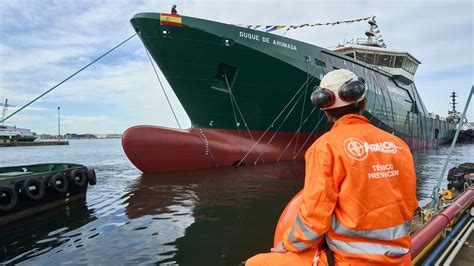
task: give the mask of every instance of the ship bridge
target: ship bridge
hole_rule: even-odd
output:
[[[360,38],[355,41],[345,43],[337,46],[334,50],[335,51],[368,64],[376,66],[392,74],[394,78],[406,84],[411,84],[414,79],[414,75],[418,67],[421,62],[413,56],[407,52],[398,50],[387,49],[386,46],[381,37],[380,33],[374,18],[369,21],[370,26],[369,30],[365,32],[367,38]]]

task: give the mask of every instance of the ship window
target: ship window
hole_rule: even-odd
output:
[[[374,64],[375,60],[375,54],[369,53],[358,53],[360,52],[356,53],[356,59],[363,61],[369,64]]]
[[[354,58],[354,53],[350,52],[352,53],[350,53],[344,54],[349,57]]]
[[[310,62],[310,57],[308,56],[304,56],[305,62],[309,62],[308,63]]]
[[[393,68],[394,66],[395,60],[395,56],[390,56],[390,61],[389,66]]]
[[[394,67],[397,68],[401,68],[402,66],[403,58],[405,57],[401,56],[396,56],[395,63]]]
[[[375,62],[375,54],[368,53],[366,54],[366,58],[365,62],[370,64],[374,64]]]
[[[411,73],[412,74],[414,74],[415,71],[417,66],[416,65],[413,61],[407,58],[406,57],[403,61],[402,68]]]
[[[389,67],[387,66],[390,66],[389,62],[390,60],[390,56],[388,55],[378,55],[377,61],[377,65]]]
[[[320,60],[316,58],[315,59],[315,64],[322,67],[326,67],[326,63],[325,62]]]
[[[366,57],[366,53],[362,53],[358,52],[356,54],[356,59],[362,61],[366,62],[365,61]]]

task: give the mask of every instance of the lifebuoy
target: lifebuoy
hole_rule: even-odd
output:
[[[87,177],[89,185],[96,185],[97,182],[95,170],[91,169],[90,168],[87,172]]]
[[[87,178],[86,173],[84,170],[80,169],[73,169],[69,174],[69,182],[75,186],[81,188],[85,186],[87,181]]]
[[[17,194],[15,190],[11,187],[9,186],[0,186],[0,211],[6,212],[14,208],[17,202]]]
[[[42,199],[45,193],[45,186],[43,182],[43,181],[38,178],[34,177],[30,177],[24,181],[21,186],[21,193],[26,197],[32,200],[38,201]]]
[[[48,178],[48,181],[50,188],[59,193],[63,194],[67,192],[69,187],[69,183],[67,178],[66,178],[64,174],[60,173],[58,173]]]

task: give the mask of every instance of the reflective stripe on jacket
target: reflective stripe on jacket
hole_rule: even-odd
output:
[[[416,197],[416,178],[412,155],[407,144],[397,137],[373,126],[364,116],[350,114],[338,119],[331,130],[319,138],[306,152],[306,172],[302,204],[294,223],[286,232],[284,244],[287,250],[299,252],[316,247],[325,237],[338,263],[358,263],[369,262],[387,264],[401,264],[403,255],[409,252],[411,244],[408,232],[412,215],[418,205]]]

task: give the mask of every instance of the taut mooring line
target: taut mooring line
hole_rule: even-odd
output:
[[[131,39],[137,34],[135,33],[105,53],[77,71],[65,79],[48,90],[23,106],[19,109],[9,115],[1,121],[0,122],[1,123],[5,122],[5,121],[19,112],[47,94],[56,88],[76,75],[105,56]]]
[[[173,107],[172,106],[168,96],[165,90],[160,78],[156,69],[153,63],[153,61],[144,43],[146,53],[150,62],[151,65],[158,80],[164,94],[170,108],[177,123],[179,128],[182,129],[176,114]]]
[[[442,180],[445,174],[451,155],[455,145],[466,114],[469,105],[473,94],[474,92],[474,86],[472,86],[465,106],[462,114],[458,121],[457,128],[446,159],[440,177],[436,186],[434,189],[434,201],[432,202],[435,212],[439,211],[438,210],[438,204],[439,198],[438,196]]]

